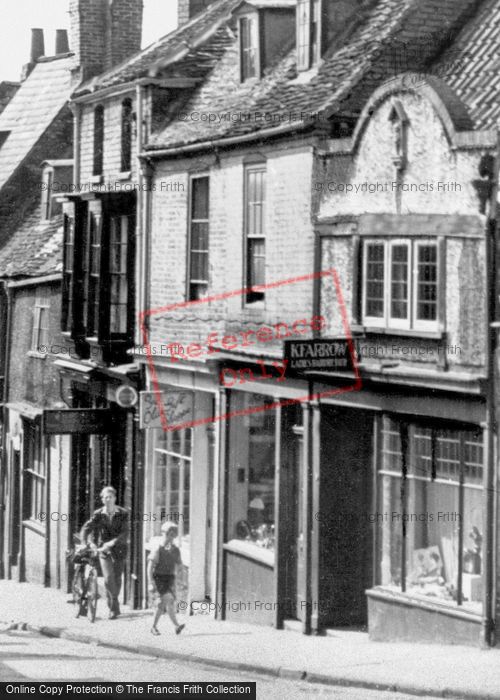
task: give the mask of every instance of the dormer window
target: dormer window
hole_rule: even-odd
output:
[[[240,20],[240,50],[241,72],[241,81],[243,82],[251,78],[257,77],[259,73],[258,48],[258,32],[257,17],[242,17]]]
[[[297,69],[300,71],[308,70],[316,64],[317,64],[321,56],[321,44],[320,40],[321,34],[321,0],[298,0],[297,5]]]
[[[47,167],[43,170],[42,183],[42,204],[41,202],[42,209],[41,216],[42,220],[49,220],[52,216],[52,194],[54,178],[54,173],[53,168]]]
[[[295,15],[296,11],[295,0],[268,0],[264,3],[259,0],[243,0],[233,11],[239,34],[240,76],[241,83],[253,79],[259,79],[292,49],[296,38]]]
[[[59,202],[56,194],[67,191],[72,180],[73,168],[73,161],[69,159],[67,160],[55,160],[45,161],[42,165],[41,200],[41,221],[47,221],[60,214],[62,209],[60,200]]]

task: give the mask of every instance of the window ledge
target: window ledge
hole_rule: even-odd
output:
[[[38,351],[32,350],[27,351],[27,356],[39,359],[41,359],[45,360],[47,356],[48,353],[42,353]]]
[[[23,521],[23,526],[42,536],[46,537],[46,528],[40,524],[43,521],[37,521],[29,519]]]
[[[380,586],[365,591],[367,597],[408,607],[415,607],[430,611],[439,613],[464,620],[475,622],[481,622],[482,614],[466,610],[458,606],[454,603],[441,602],[436,599],[431,600],[427,600],[398,591],[393,591]]]
[[[90,180],[91,184],[101,184],[103,181],[103,175],[101,174],[99,175],[94,175],[90,177]]]
[[[124,171],[120,172],[117,176],[117,179],[121,181],[128,180],[131,178],[131,172],[130,170],[128,171]]]
[[[412,337],[416,338],[442,340],[446,335],[446,331],[442,330],[438,331],[427,331],[412,329],[401,329],[393,328],[368,326],[353,324],[350,327],[351,331],[356,333],[375,334],[393,336]]]
[[[273,550],[266,549],[242,540],[231,540],[223,545],[223,549],[231,553],[239,555],[252,560],[266,565],[270,567],[274,567],[275,561],[275,556]]]

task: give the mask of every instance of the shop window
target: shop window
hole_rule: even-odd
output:
[[[33,322],[32,335],[31,350],[38,353],[41,352],[45,354],[49,343],[49,324],[50,302],[47,292],[42,288],[38,288],[36,292],[35,303],[33,313]]]
[[[103,171],[103,161],[104,139],[104,107],[101,104],[94,109],[94,133],[93,148],[94,146],[93,155],[93,175],[95,176],[102,175]]]
[[[426,241],[392,240],[366,240],[364,248],[363,293],[363,323],[368,326],[433,331],[438,330],[438,242]]]
[[[159,535],[162,522],[166,520],[172,520],[178,524],[180,541],[187,545],[190,529],[190,494],[191,470],[192,428],[187,428],[182,430],[170,431],[156,431],[154,451],[154,492],[155,496],[154,509],[154,534]]]
[[[227,509],[228,515],[226,541],[240,540],[257,547],[274,550],[275,512],[275,439],[276,422],[275,411],[269,407],[274,402],[270,398],[259,395],[234,392],[231,396],[231,412],[233,416],[229,424],[230,438]],[[261,408],[255,412],[237,417],[238,411]]]
[[[385,587],[404,592],[410,596],[459,605],[479,614],[482,610],[483,560],[482,540],[484,531],[483,510],[483,440],[481,431],[438,428],[412,423],[406,424],[384,417],[381,434],[382,451],[378,476],[378,507],[375,519],[378,547],[378,583]]]
[[[240,61],[241,83],[251,78],[257,77],[259,73],[259,59],[258,54],[259,50],[258,33],[258,21],[257,17],[242,17],[239,22],[240,38]]]
[[[317,63],[320,57],[321,5],[321,0],[298,0],[297,5],[297,67],[299,71],[307,70]]]
[[[196,300],[206,296],[208,288],[209,252],[208,244],[209,240],[209,176],[196,176],[191,181],[191,193],[189,251],[189,300]]]
[[[132,100],[129,97],[122,102],[121,127],[121,171],[124,172],[130,171],[131,167],[132,132]]]
[[[248,292],[246,296],[246,303],[252,303],[265,300],[265,292],[255,287],[265,284],[266,244],[265,217],[266,177],[266,166],[248,166],[245,172],[245,217],[246,239],[246,262],[247,268],[246,275]]]
[[[24,467],[26,490],[26,508],[25,515],[31,520],[35,521],[40,526],[40,522],[39,513],[45,511],[46,474],[42,448],[42,437],[40,427],[34,423],[26,421],[24,433]]]

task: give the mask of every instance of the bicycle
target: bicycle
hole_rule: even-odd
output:
[[[85,544],[75,547],[70,556],[74,569],[72,587],[73,601],[76,607],[75,615],[76,619],[82,615],[86,615],[92,624],[95,620],[96,616],[98,593],[98,554],[89,546]]]

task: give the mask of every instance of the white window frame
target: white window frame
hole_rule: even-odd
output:
[[[187,281],[186,298],[190,301],[194,300],[192,296],[192,288],[194,285],[199,286],[206,283],[207,295],[210,283],[210,194],[211,182],[210,173],[208,172],[201,172],[191,176],[189,186],[189,200],[188,204],[189,208],[188,215],[189,224],[188,229],[187,244]],[[202,223],[206,221],[208,228],[208,249],[207,253],[208,263],[207,277],[206,281],[197,280],[193,280],[192,275],[192,253],[195,252],[192,247],[192,228],[194,223]],[[194,187],[193,185],[194,181],[205,177],[208,181],[208,219],[193,219],[193,213]]]
[[[387,283],[385,291],[386,295],[385,303],[387,316],[388,327],[403,329],[408,329],[411,327],[412,309],[412,291],[411,280],[412,258],[412,248],[410,239],[396,239],[388,241],[386,248],[386,265],[385,276],[387,276]],[[404,246],[407,250],[407,272],[406,276],[407,290],[407,314],[406,318],[397,318],[391,316],[392,310],[392,284],[393,280],[392,276],[393,272],[392,267],[392,251],[395,246]]]
[[[365,325],[376,327],[384,327],[387,325],[386,316],[386,304],[387,286],[386,281],[387,259],[387,250],[386,241],[381,239],[366,239],[363,248],[363,272],[362,287],[363,321]],[[367,306],[367,287],[366,283],[367,279],[367,274],[368,258],[367,251],[369,245],[382,245],[384,248],[384,286],[383,303],[384,309],[382,317],[369,316],[366,312]]]
[[[41,353],[45,355],[47,351],[40,350],[40,346],[48,347],[49,342],[50,320],[50,299],[48,295],[37,289],[33,314],[33,323],[32,334],[31,351],[37,353]],[[47,324],[46,328],[41,328],[42,315],[43,317],[42,310],[46,310]],[[47,337],[43,338],[41,332],[46,331]]]
[[[54,167],[47,167],[43,169],[42,178],[41,208],[41,217],[42,221],[49,221],[52,217],[52,193],[54,178]]]
[[[376,328],[384,328],[398,330],[410,330],[426,332],[437,332],[439,328],[439,294],[441,269],[440,260],[440,247],[437,240],[421,238],[417,240],[397,238],[367,238],[363,243],[362,314],[363,325]],[[417,319],[418,269],[418,248],[432,246],[436,251],[436,318],[430,321]],[[384,307],[383,316],[379,317],[370,316],[366,313],[367,307],[367,275],[368,257],[367,253],[369,245],[384,245],[384,289],[383,293]],[[394,246],[407,245],[408,253],[408,268],[407,273],[408,295],[408,308],[407,319],[391,318],[392,271],[392,251]]]
[[[437,329],[439,317],[439,279],[440,269],[439,248],[437,241],[420,239],[414,242],[413,288],[412,292],[413,302],[413,327],[417,330],[428,331],[432,331]],[[418,293],[418,249],[422,247],[428,247],[430,246],[434,247],[436,251],[436,317],[433,321],[417,319],[418,301],[417,295]]]
[[[244,167],[244,233],[244,288],[250,288],[249,278],[251,267],[251,261],[249,253],[250,243],[251,240],[260,240],[264,241],[264,268],[267,261],[267,220],[267,180],[268,176],[267,163],[262,163],[249,164]],[[259,172],[263,174],[264,184],[263,183],[262,216],[262,230],[259,236],[250,232],[249,202],[250,184],[250,174]],[[244,296],[244,302],[245,306],[264,305],[266,296],[265,290],[262,293],[263,297],[259,300],[249,300],[247,295]]]
[[[260,78],[261,72],[260,49],[260,19],[258,14],[248,14],[240,17],[238,21],[239,41],[240,78],[240,82],[244,83],[250,80],[254,80]],[[249,47],[255,49],[255,75],[245,75],[245,64],[243,50],[243,34],[242,27],[244,19],[250,23],[250,30],[251,46]]]

